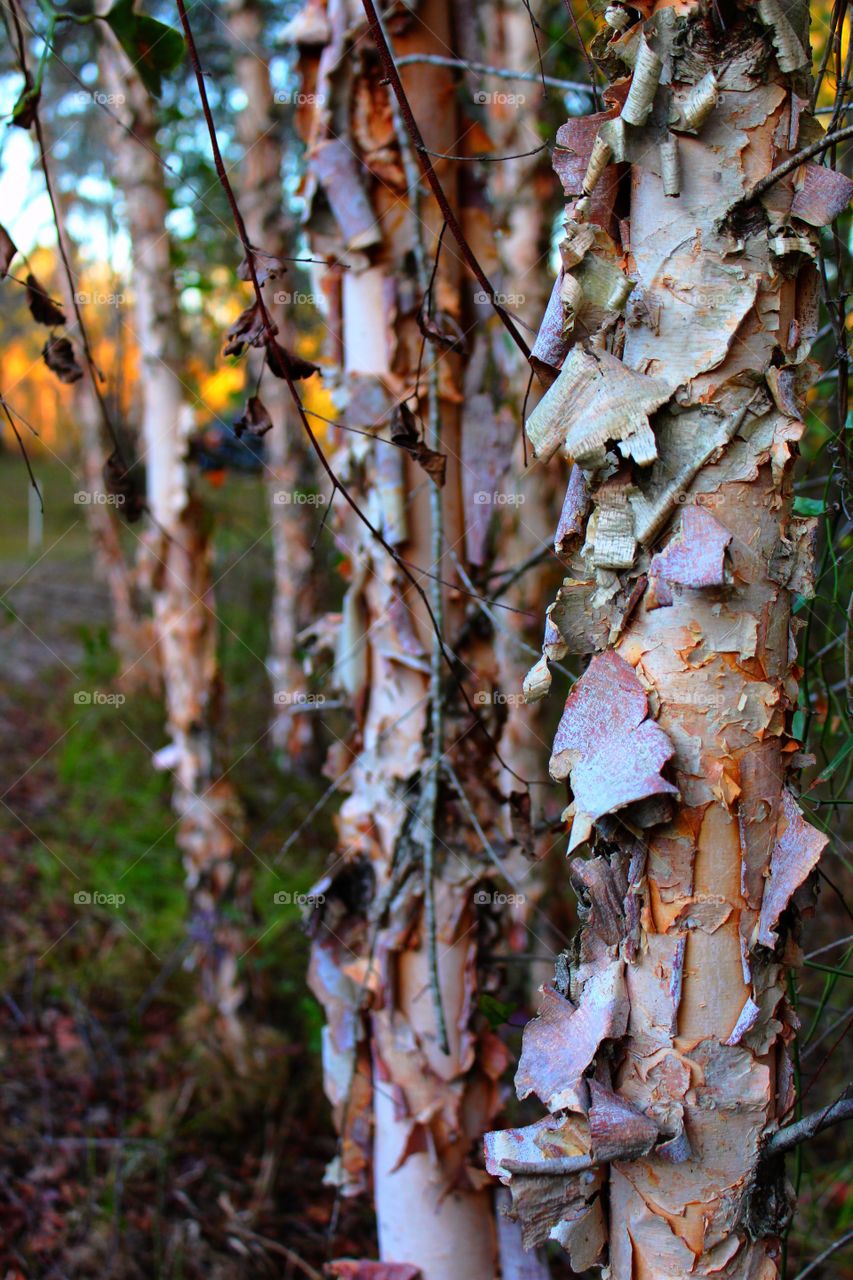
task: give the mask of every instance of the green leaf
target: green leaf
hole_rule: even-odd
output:
[[[818,516],[822,514],[827,510],[822,500],[805,497],[795,497],[793,504],[793,508],[794,514],[801,516]]]
[[[806,726],[806,711],[802,709],[797,709],[792,718],[791,731],[792,738],[799,742],[803,742]]]
[[[146,87],[157,98],[162,93],[162,76],[174,70],[183,60],[186,49],[184,38],[177,30],[146,15],[134,11],[134,0],[117,0],[105,18]]]
[[[505,1023],[514,1011],[514,1006],[505,1003],[488,993],[482,993],[478,1001],[478,1009],[486,1018],[492,1031],[496,1030]]]

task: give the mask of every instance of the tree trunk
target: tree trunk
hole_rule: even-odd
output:
[[[155,755],[155,765],[174,771],[173,800],[191,900],[192,931],[201,972],[204,1003],[215,1013],[230,1044],[236,1048],[242,1037],[236,1013],[243,994],[236,977],[236,941],[219,916],[219,905],[233,887],[240,815],[233,788],[221,770],[216,736],[220,695],[208,524],[197,500],[191,496],[186,455],[192,416],[179,371],[180,328],[168,233],[164,232],[168,207],[151,100],[120,52],[105,38],[102,55],[105,78],[121,107],[122,120],[134,137],[123,129],[115,131],[116,169],[124,196],[133,256],[133,278],[142,399],[142,433],[148,505],[152,522],[144,555],[150,580],[171,743]]]
[[[104,465],[115,445],[108,435],[92,369],[82,360],[83,376],[73,384],[73,413],[79,432],[79,447],[83,473],[81,490],[85,518],[95,549],[97,568],[108,589],[112,616],[111,643],[119,662],[118,682],[128,689],[147,687],[154,691],[159,685],[155,633],[151,620],[143,615],[137,604],[135,577],[121,544],[120,532],[121,520],[114,495],[106,493]],[[68,200],[57,197],[57,231],[69,263],[74,263],[76,255],[65,225]],[[80,346],[80,335],[76,333],[74,296],[67,275],[63,270],[59,274],[65,311]],[[84,298],[77,303],[82,309],[87,305]]]
[[[273,692],[271,727],[273,741],[293,762],[305,757],[313,742],[311,716],[297,711],[304,703],[305,678],[297,657],[297,634],[311,618],[311,582],[313,566],[310,524],[298,497],[316,479],[286,382],[266,375],[261,394],[274,426],[266,437],[266,471],[273,539],[273,591],[267,664]],[[244,153],[239,199],[251,244],[281,259],[292,252],[286,231],[283,207],[281,121],[276,119],[267,57],[262,42],[263,26],[261,8],[254,0],[232,0],[228,17],[236,42],[235,69],[247,103],[237,118],[237,131]],[[287,272],[267,287],[267,307],[284,346],[295,349],[296,269],[292,263]],[[250,379],[254,385],[264,366],[262,352],[250,352]]]
[[[593,856],[570,863],[585,923],[526,1033],[515,1084],[521,1098],[535,1092],[551,1114],[526,1129],[488,1135],[488,1167],[510,1186],[530,1244],[557,1238],[569,1252],[574,1270],[605,1264],[612,1280],[660,1280],[693,1275],[762,1280],[777,1276],[788,1207],[780,1164],[761,1160],[762,1145],[794,1106],[790,1047],[796,1023],[786,998],[786,966],[798,960],[799,916],[810,900],[805,884],[826,840],[805,823],[792,793],[798,757],[790,723],[798,692],[792,594],[808,595],[814,523],[792,516],[791,477],[817,313],[816,231],[849,202],[853,183],[810,162],[758,194],[753,186],[817,135],[808,109],[807,36],[794,9],[763,1],[711,11],[659,4],[638,24],[614,7],[593,52],[613,80],[602,115],[568,122],[558,134],[554,163],[568,197],[563,279],[536,343],[549,388],[527,422],[528,436],[543,462],[559,451],[573,468],[557,541],[572,553],[572,569],[548,615],[543,658],[527,679],[528,697],[543,696],[551,680],[547,662],[571,652],[594,655],[569,695],[553,746],[551,776],[569,783],[570,852],[589,842]]]
[[[499,940],[507,914],[482,883],[525,871],[520,847],[501,828],[500,766],[482,727],[500,737],[504,704],[491,696],[499,681],[490,626],[475,599],[445,586],[477,572],[467,554],[466,526],[485,527],[478,493],[494,491],[495,450],[502,432],[490,397],[480,394],[487,364],[463,358],[476,318],[474,288],[460,279],[459,256],[448,235],[441,250],[431,300],[426,296],[442,229],[441,213],[426,192],[373,48],[350,7],[309,5],[290,26],[290,37],[299,39],[309,147],[308,212],[314,254],[331,260],[325,282],[329,329],[339,344],[341,425],[332,465],[371,520],[422,585],[455,663],[450,674],[426,610],[403,568],[337,498],[336,540],[348,559],[348,584],[337,638],[335,677],[356,710],[353,739],[332,754],[327,768],[349,792],[338,816],[338,854],[316,917],[310,982],[326,1011],[325,1081],[341,1134],[341,1149],[329,1176],[349,1195],[373,1185],[381,1259],[418,1266],[425,1280],[493,1280],[496,1267],[491,1198],[477,1163],[479,1137],[497,1108],[506,1050],[478,1012],[478,942]],[[453,152],[469,130],[455,98],[453,73],[425,64],[405,66],[405,87],[432,152]],[[451,4],[430,0],[417,14],[388,20],[396,54],[445,54],[454,44]],[[479,192],[439,159],[435,166],[464,226],[488,223]],[[440,489],[428,473],[436,447],[446,456],[446,483]],[[483,714],[479,727],[456,686],[461,674]]]

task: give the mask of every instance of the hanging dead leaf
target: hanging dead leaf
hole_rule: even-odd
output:
[[[268,279],[275,279],[286,272],[287,268],[280,258],[252,246],[252,253],[254,261],[255,273],[259,285],[263,286]],[[237,275],[240,280],[251,281],[252,277],[247,256],[241,262],[237,269]]]
[[[269,413],[266,407],[258,396],[250,396],[243,412],[235,421],[234,427],[237,437],[241,439],[244,434],[255,437],[261,437],[272,429],[273,424]]]
[[[27,298],[30,311],[34,319],[39,323],[49,326],[66,325],[66,317],[60,306],[51,299],[43,287],[31,272],[26,278]]]
[[[5,228],[0,224],[0,279],[5,278],[8,272],[11,263],[17,252],[17,248]]]
[[[245,350],[247,346],[257,347],[262,345],[265,329],[264,323],[258,302],[256,300],[252,305],[245,309],[226,333],[226,343],[223,354],[241,356]]]
[[[294,382],[305,379],[320,371],[319,366],[289,351],[281,344],[273,340],[266,343],[267,355],[267,365],[275,376],[283,379],[287,377]]]
[[[444,486],[446,475],[446,455],[429,448],[419,436],[414,415],[408,405],[401,403],[395,410],[391,428],[391,440],[393,444],[405,450],[416,463],[424,469],[439,489]]]
[[[60,336],[52,336],[44,346],[42,354],[47,367],[64,383],[72,384],[82,379],[83,371],[77,361],[72,344],[68,338]]]

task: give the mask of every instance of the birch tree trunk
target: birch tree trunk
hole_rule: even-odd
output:
[[[313,566],[310,526],[298,496],[315,478],[286,382],[266,375],[261,394],[273,425],[266,439],[266,470],[273,538],[273,590],[267,663],[273,694],[271,725],[273,741],[292,760],[303,758],[314,742],[310,716],[298,713],[305,680],[297,656],[297,633],[311,618],[311,578]],[[281,259],[290,253],[283,209],[281,122],[276,119],[267,56],[262,44],[263,24],[260,6],[253,0],[231,0],[228,22],[236,39],[235,69],[247,103],[237,118],[237,133],[243,149],[240,201],[251,243],[265,252]],[[295,272],[293,266],[268,292],[268,310],[286,348],[294,350]],[[253,381],[264,367],[262,353],[251,351],[249,366]]]
[[[336,538],[347,559],[349,582],[335,645],[335,678],[356,711],[352,741],[333,752],[326,768],[349,793],[339,812],[337,856],[315,916],[311,982],[327,1016],[324,1047],[326,1086],[341,1135],[340,1154],[328,1175],[347,1195],[373,1188],[382,1260],[417,1266],[426,1280],[494,1280],[496,1267],[491,1197],[477,1159],[480,1135],[497,1109],[506,1050],[478,1012],[478,941],[500,937],[504,914],[481,885],[522,870],[521,850],[500,828],[499,764],[445,664],[432,622],[405,572],[338,497]],[[431,292],[428,288],[442,232],[442,215],[426,190],[357,6],[334,0],[302,10],[288,33],[300,43],[303,92],[315,107],[305,121],[309,145],[308,212],[313,252],[331,263],[323,284],[328,303],[327,323],[341,358],[337,397],[343,426],[332,461],[338,476],[428,594],[434,619],[492,734],[500,736],[502,718],[490,696],[499,679],[490,629],[476,601],[449,587],[466,572],[466,509],[480,491],[494,492],[495,409],[465,363],[475,290],[460,278],[458,253],[445,239]],[[432,152],[453,152],[466,132],[448,70],[413,63],[405,68],[405,88]],[[444,54],[455,46],[450,3],[430,0],[417,13],[388,19],[396,54]],[[446,161],[435,166],[463,225],[470,225],[475,192]],[[430,449],[446,455],[446,481],[438,487],[439,466]]]
[[[119,662],[118,682],[129,688],[149,687],[153,690],[159,686],[156,653],[156,639],[151,621],[143,615],[137,603],[135,577],[121,544],[120,521],[114,496],[106,492],[104,469],[106,461],[114,446],[107,433],[92,370],[87,361],[82,361],[83,376],[73,384],[73,413],[79,432],[79,446],[83,467],[84,514],[95,550],[97,568],[108,590],[112,614],[111,643]],[[58,233],[69,264],[77,260],[65,227],[68,200],[58,201]],[[74,299],[71,286],[64,270],[60,276],[64,308],[75,338],[81,340],[76,331]],[[84,296],[77,303],[82,309],[88,305]]]
[[[219,904],[233,888],[240,816],[234,790],[221,768],[216,736],[220,695],[208,524],[197,500],[191,495],[186,455],[192,415],[180,374],[180,326],[166,222],[168,206],[156,135],[156,122],[149,97],[122,54],[104,38],[101,66],[126,128],[115,132],[116,170],[124,197],[133,257],[133,279],[142,400],[142,434],[148,503],[152,524],[147,536],[146,565],[149,575],[171,743],[154,756],[155,766],[174,771],[173,801],[191,901],[191,929],[201,973],[204,1003],[215,1012],[228,1043],[236,1048],[243,1037],[236,1014],[243,994],[236,978],[236,941],[219,916]]]
[[[798,692],[792,596],[808,595],[814,523],[792,516],[791,479],[817,315],[817,231],[849,203],[853,184],[816,163],[803,163],[780,181],[765,183],[775,166],[820,135],[808,108],[808,45],[802,10],[763,0],[752,6],[649,5],[640,21],[613,5],[592,50],[612,81],[601,115],[569,122],[559,132],[553,160],[568,199],[563,267],[535,349],[549,387],[526,426],[539,460],[559,454],[572,466],[557,542],[572,555],[572,571],[548,612],[543,658],[525,682],[529,699],[544,695],[552,679],[547,662],[571,652],[593,655],[569,694],[553,746],[550,773],[569,787],[569,852],[591,847],[569,865],[585,922],[526,1032],[515,1084],[522,1098],[534,1092],[550,1113],[530,1127],[488,1135],[488,1168],[511,1187],[528,1243],[560,1240],[578,1273],[598,1263],[613,1280],[662,1280],[690,1275],[765,1280],[779,1275],[780,1241],[790,1212],[781,1163],[762,1159],[762,1146],[794,1107],[791,1043],[797,1023],[786,998],[786,967],[799,960],[799,920],[810,901],[808,878],[827,841],[805,822],[794,795],[798,754],[790,723]]]

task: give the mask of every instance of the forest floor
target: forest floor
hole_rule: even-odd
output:
[[[266,738],[269,692],[263,660],[269,599],[269,557],[257,480],[238,478],[210,496],[218,511],[216,574],[223,621],[221,660],[230,703],[225,746],[246,818],[252,901],[236,919],[248,942],[240,965],[252,1027],[246,1063],[240,1071],[223,1054],[218,1032],[199,1011],[196,975],[187,967],[186,899],[166,776],[153,770],[150,756],[165,743],[161,702],[147,690],[120,692],[108,639],[108,599],[95,574],[82,510],[71,503],[72,485],[59,466],[40,467],[47,507],[41,546],[28,550],[26,485],[21,468],[6,458],[0,468],[0,627],[4,656],[0,678],[0,777],[0,1238],[0,1273],[5,1279],[236,1280],[321,1274],[328,1257],[376,1257],[370,1212],[364,1203],[343,1202],[330,1243],[335,1194],[321,1183],[336,1146],[320,1083],[320,1011],[304,986],[308,947],[297,909],[274,904],[274,888],[304,892],[319,875],[334,837],[328,809],[279,863],[281,846],[324,790],[324,781],[286,774]],[[789,1251],[788,1277],[851,1227],[853,1151],[849,1137],[835,1129],[802,1151],[800,1203]],[[847,1017],[841,979],[811,970],[802,988],[807,1111],[831,1099],[844,1084],[844,1066],[831,1051]],[[822,899],[820,926],[807,930],[812,947],[851,931],[831,893]],[[840,1253],[811,1277],[853,1277],[848,1254]],[[74,900],[82,891],[124,898],[99,905]],[[516,1016],[506,1032],[514,1058],[521,1044]],[[571,1273],[555,1258],[553,1278]]]

